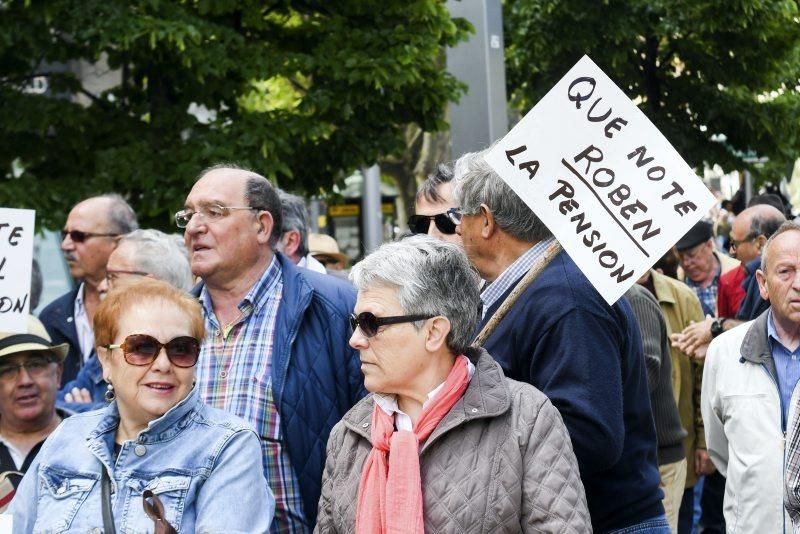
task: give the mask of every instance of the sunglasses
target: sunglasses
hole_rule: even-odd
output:
[[[368,338],[373,337],[378,334],[378,329],[383,326],[417,321],[431,318],[435,315],[410,315],[387,317],[380,318],[369,312],[363,312],[357,315],[355,314],[350,314],[349,319],[351,328],[355,333],[356,327],[360,328],[363,334]]]
[[[427,234],[430,224],[430,220],[433,220],[437,228],[442,234],[451,235],[456,232],[456,226],[448,216],[447,212],[434,215],[413,215],[409,217],[408,222],[409,230],[415,234]]]
[[[68,231],[64,230],[66,231],[62,231],[62,242],[68,235],[72,241],[76,243],[83,243],[88,239],[94,237],[116,237],[121,234],[115,233],[97,233],[85,232],[77,230]]]
[[[163,344],[153,337],[145,334],[134,334],[126,337],[122,344],[111,344],[104,347],[110,350],[119,348],[123,350],[123,354],[126,362],[131,365],[138,366],[150,365],[156,358],[163,347],[169,360],[173,365],[182,368],[191,368],[197,363],[200,349],[200,342],[195,338],[188,336],[177,337],[168,342]]]

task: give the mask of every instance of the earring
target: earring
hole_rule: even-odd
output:
[[[111,402],[115,399],[116,396],[113,385],[109,382],[107,386],[107,390],[104,394],[104,397],[106,401]]]

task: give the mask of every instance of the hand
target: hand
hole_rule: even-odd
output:
[[[716,469],[708,453],[705,449],[697,449],[695,452],[695,456],[694,460],[695,464],[695,470],[698,475],[709,475],[714,473]]]
[[[65,401],[72,403],[92,403],[92,398],[91,393],[85,388],[72,388],[72,390],[65,394]]]
[[[701,359],[705,357],[705,353],[712,338],[711,333],[711,325],[715,319],[708,317],[704,321],[698,322],[693,322],[680,333],[671,334],[670,338],[673,347],[677,348],[691,357]]]

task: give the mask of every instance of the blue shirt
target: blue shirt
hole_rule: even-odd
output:
[[[800,347],[792,351],[785,347],[778,336],[774,323],[772,309],[768,313],[768,321],[767,332],[770,343],[777,376],[777,383],[781,402],[782,418],[782,429],[786,430],[786,423],[788,419],[788,414],[791,403],[792,394],[800,378],[800,363],[797,358],[800,354]]]

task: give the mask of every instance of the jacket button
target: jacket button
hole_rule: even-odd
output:
[[[367,428],[369,425],[369,423],[363,423],[362,426],[363,428]]]
[[[66,491],[66,485],[61,485],[56,491],[57,494],[59,495],[63,495]]]
[[[147,450],[145,446],[140,444],[134,448],[134,451],[135,455],[141,457],[145,455]]]
[[[101,528],[97,527],[93,529],[92,528],[91,534],[103,534],[103,530]]]
[[[471,411],[473,413],[477,413],[478,411],[478,409],[476,408],[472,408]]]

